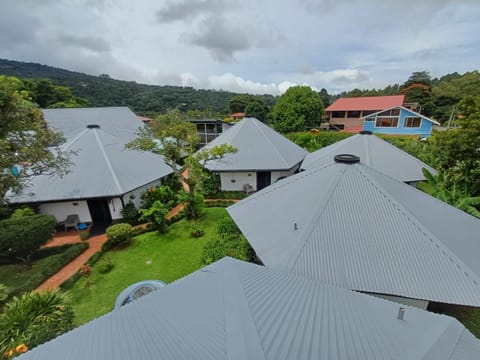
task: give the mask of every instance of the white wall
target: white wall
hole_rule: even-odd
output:
[[[68,215],[75,214],[79,215],[80,221],[83,222],[90,222],[92,221],[86,201],[80,200],[78,201],[60,202],[40,204],[39,208],[39,212],[42,214],[54,215],[58,222],[64,221]]]
[[[426,310],[429,303],[427,300],[423,300],[407,298],[394,296],[387,295],[373,294],[369,293],[369,295],[373,295],[373,296],[387,300],[398,303],[404,305],[415,307],[424,310]]]
[[[121,213],[122,207],[123,209],[122,203],[120,198],[110,198],[108,202],[108,204],[112,220],[121,219],[122,217]]]
[[[152,187],[160,186],[162,184],[161,179],[159,179],[147,184],[126,194],[123,197],[125,205],[126,204],[130,201],[132,201],[138,209],[141,205],[142,200],[141,197],[142,193],[143,193],[148,189]],[[134,195],[134,199],[131,200],[129,196]]]
[[[243,191],[244,184],[249,184],[252,186],[254,191],[256,191],[256,185],[257,187],[256,178],[256,172],[220,172],[221,188],[222,191]]]

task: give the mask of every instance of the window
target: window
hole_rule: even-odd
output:
[[[375,126],[378,127],[397,127],[398,123],[398,117],[382,117],[378,116],[376,120],[376,122]]]
[[[349,118],[359,118],[360,116],[360,111],[348,111],[347,116]]]
[[[374,121],[375,121],[375,116],[368,116],[370,117],[366,117],[365,120],[366,121],[371,121],[369,122]]]
[[[421,118],[419,117],[407,117],[405,118],[404,127],[409,128],[419,128],[421,125]]]
[[[379,116],[399,116],[400,112],[400,109],[396,108],[388,110],[382,112],[377,115]]]
[[[364,117],[375,113],[378,111],[372,110],[365,110],[362,112],[362,116]]]
[[[345,111],[333,111],[332,114],[332,118],[344,118],[345,116]]]

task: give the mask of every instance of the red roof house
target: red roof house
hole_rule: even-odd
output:
[[[364,97],[342,98],[338,99],[325,109],[326,116],[331,127],[347,130],[351,128],[358,128],[364,125],[362,117],[372,114],[379,111],[398,106],[404,105],[405,95],[396,95],[394,96],[382,96]]]

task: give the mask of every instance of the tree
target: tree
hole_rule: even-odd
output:
[[[456,121],[457,128],[451,129],[447,131],[435,133],[431,140],[431,151],[436,155],[437,167],[441,170],[445,172],[447,182],[461,186],[467,193],[473,196],[480,196],[480,96],[469,96],[460,102],[459,107],[460,118]]]
[[[23,84],[16,78],[12,77],[0,76],[0,196],[2,202],[9,188],[16,192],[20,191],[28,178],[41,174],[56,174],[60,176],[68,171],[68,155],[61,151],[60,146],[64,141],[62,134],[48,129],[39,108],[31,102],[27,93],[21,90]]]
[[[331,97],[328,93],[328,91],[324,88],[322,88],[319,93],[320,98],[324,107],[328,107],[331,103]]]
[[[68,87],[56,85],[49,79],[25,79],[23,82],[23,88],[28,91],[33,101],[38,104],[42,108],[61,108],[67,107],[71,108],[76,107],[88,106],[88,101],[80,98],[74,97],[71,91]]]
[[[263,122],[267,122],[268,118],[268,115],[270,111],[269,106],[266,105],[264,97],[255,95],[246,94],[243,94],[232,97],[229,102],[229,108],[232,113],[245,112],[247,117],[254,117]]]
[[[59,291],[48,291],[44,292],[34,292],[26,293],[19,297],[15,297],[5,305],[3,313],[0,317],[0,358],[9,357],[24,352],[58,336],[73,328],[74,313],[70,303],[70,299],[68,295]]]
[[[252,117],[257,119],[265,123],[267,122],[269,110],[267,106],[263,103],[263,104],[259,102],[250,102],[245,108],[245,116],[248,117]]]
[[[273,109],[274,126],[276,130],[283,132],[302,131],[306,128],[310,128],[319,126],[321,121],[324,108],[321,100],[319,94],[307,86],[295,86],[289,88],[278,100]]]
[[[418,111],[423,114],[430,116],[434,109],[434,100],[431,87],[432,83],[431,77],[427,71],[422,71],[418,72],[414,72],[409,78],[403,85],[400,92],[405,95],[405,102],[414,103],[418,103]]]

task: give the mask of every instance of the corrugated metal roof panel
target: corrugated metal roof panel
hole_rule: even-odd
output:
[[[452,318],[406,307],[405,320],[397,320],[398,304],[248,263],[225,258],[176,282],[34,349],[20,356],[19,359],[91,359],[269,359],[273,360],[292,359],[363,359],[367,360],[430,359],[429,354],[436,354],[435,360],[462,359],[459,354],[473,358],[480,356],[478,341],[471,336],[459,322]]]
[[[436,171],[425,163],[374,135],[366,135],[358,134],[320,149],[307,155],[302,164],[302,169],[308,170],[321,167],[333,162],[334,154],[345,153],[359,156],[361,162],[397,180],[404,182],[421,181],[426,180],[422,172],[422,168],[426,168],[431,173],[436,174]]]
[[[265,265],[351,289],[432,301],[476,306],[480,306],[480,265],[473,254],[478,254],[480,244],[476,240],[480,231],[480,221],[409,186],[394,180],[364,165],[331,164],[322,168],[301,173],[283,180],[228,208],[229,212]]]
[[[252,118],[245,118],[223,133],[204,147],[208,149],[223,144],[228,144],[237,148],[237,153],[227,154],[222,158],[210,161],[205,165],[209,170],[216,171],[281,170],[287,170],[292,168],[301,162],[307,153],[306,151],[256,119]]]
[[[382,96],[362,97],[342,98],[338,99],[332,104],[325,109],[325,111],[342,111],[373,110],[381,110],[392,107],[397,106],[403,105],[405,96],[403,95],[396,95],[392,96]]]

